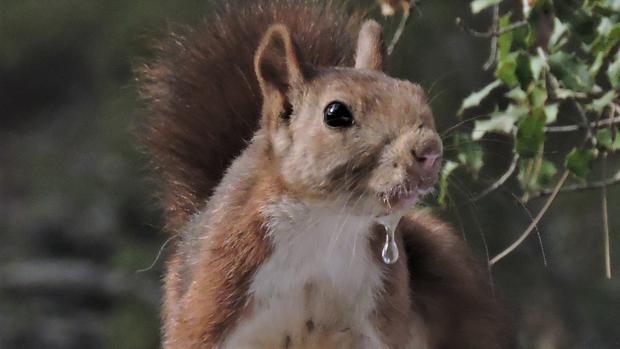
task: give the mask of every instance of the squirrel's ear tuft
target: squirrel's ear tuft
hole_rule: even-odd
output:
[[[355,64],[355,68],[362,69],[384,70],[386,58],[386,50],[383,38],[383,34],[381,26],[375,20],[368,20],[363,24],[358,37]]]
[[[288,29],[283,24],[275,24],[268,29],[261,42],[256,52],[254,60],[254,65],[257,79],[264,96],[266,97],[274,92],[284,93],[292,86],[304,83],[304,78],[300,63],[299,55]]]

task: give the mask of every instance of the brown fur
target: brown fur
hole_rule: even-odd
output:
[[[166,308],[174,310],[174,314],[168,314],[168,324],[172,324],[167,330],[166,348],[173,349],[212,348],[219,344],[231,329],[241,314],[246,311],[249,300],[247,291],[254,273],[260,264],[268,257],[271,246],[265,235],[264,219],[257,213],[269,196],[279,191],[277,184],[264,181],[258,184],[249,192],[239,192],[237,197],[238,207],[225,213],[224,220],[228,223],[214,226],[210,231],[210,239],[203,242],[200,254],[196,260],[196,270],[202,271],[195,274],[192,283],[182,297],[176,298],[171,294]],[[180,285],[168,285],[174,289]],[[177,270],[172,266],[171,272]]]
[[[385,293],[379,304],[376,320],[390,348],[400,348],[410,335],[409,328],[411,321],[419,321],[423,323],[433,349],[495,349],[510,348],[514,346],[507,316],[499,305],[480,269],[461,240],[456,236],[451,228],[426,212],[420,211],[404,217],[398,226],[398,244],[401,258],[395,264],[386,266]],[[377,227],[372,243],[378,263],[384,235],[381,228]],[[420,319],[412,319],[414,313]]]
[[[408,256],[402,238],[401,233],[397,237],[397,244],[400,256],[397,262],[391,265],[385,265],[384,290],[383,294],[379,302],[375,321],[383,336],[384,342],[391,348],[399,348],[403,347],[403,343],[407,343],[411,334],[412,321],[416,321],[412,312],[413,306],[410,293],[409,276],[407,265]],[[381,251],[384,240],[385,231],[382,227],[376,226],[371,241],[372,250],[377,252],[375,256],[377,263],[382,263]]]
[[[511,329],[507,320],[507,315],[500,306],[490,287],[486,272],[479,267],[465,245],[449,226],[425,212],[418,212],[403,219],[399,226],[407,255],[407,266],[410,276],[410,285],[413,307],[422,316],[431,336],[431,348],[444,349],[458,348],[465,349],[491,349],[510,348],[514,346]]]
[[[145,140],[164,179],[163,198],[167,216],[167,229],[181,236],[168,265],[164,311],[165,349],[193,349],[218,348],[239,323],[251,315],[253,298],[248,292],[256,272],[274,250],[264,209],[287,198],[303,202],[328,202],[343,196],[358,197],[373,205],[359,209],[358,215],[383,213],[390,202],[419,189],[427,189],[435,183],[438,167],[425,168],[418,154],[441,153],[441,146],[424,92],[418,85],[388,77],[381,72],[387,62],[380,27],[372,21],[364,24],[355,50],[350,29],[360,24],[328,1],[260,0],[251,2],[236,0],[221,6],[216,19],[184,37],[176,36],[162,46],[161,58],[143,70],[143,93],[152,112],[146,122]],[[413,324],[421,325],[433,348],[496,349],[510,347],[509,335],[500,312],[467,250],[448,227],[423,212],[404,217],[398,229],[399,262],[385,267],[378,256],[383,234],[377,226],[370,243],[378,262],[386,270],[374,320],[385,344],[394,349],[403,347],[411,339]],[[340,130],[327,129],[321,119],[324,105],[335,100],[345,103],[355,116],[356,127]],[[323,333],[309,347],[344,348],[354,339],[346,333],[337,333],[309,320],[305,324],[307,333]],[[293,347],[299,340],[283,334],[281,347]]]

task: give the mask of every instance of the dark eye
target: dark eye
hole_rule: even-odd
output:
[[[324,120],[325,124],[329,127],[336,128],[340,128],[351,127],[354,123],[354,119],[352,113],[344,103],[335,101],[327,105],[324,111]]]

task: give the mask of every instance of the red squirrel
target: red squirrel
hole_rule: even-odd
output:
[[[440,168],[442,147],[424,91],[419,85],[385,75],[387,59],[381,26],[327,0],[246,0],[220,2],[216,14],[197,29],[174,35],[160,45],[158,56],[141,71],[141,91],[149,111],[144,119],[143,140],[150,150],[155,168],[162,176],[166,229],[177,236],[175,248],[167,263],[163,317],[163,345],[164,349],[247,348],[329,348],[496,349],[513,347],[505,313],[491,294],[482,270],[450,227],[423,210],[410,207],[433,188]],[[393,238],[397,249],[388,264],[382,256],[386,233],[379,219],[387,215],[400,219]]]

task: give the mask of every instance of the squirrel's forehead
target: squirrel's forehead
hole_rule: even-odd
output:
[[[369,108],[390,106],[395,107],[414,107],[426,103],[426,95],[421,87],[408,81],[392,78],[380,72],[353,69],[339,70],[323,74],[313,81],[310,88],[310,92],[323,102],[337,100],[361,107],[365,109]]]
[[[423,89],[418,85],[406,80],[401,80],[393,78],[381,72],[369,70],[364,70],[348,68],[338,68],[326,71],[313,80],[312,86],[315,91],[328,93],[331,92],[338,92],[355,94],[360,98],[366,97],[373,98],[387,94],[396,97],[418,96],[423,97],[424,93]]]

